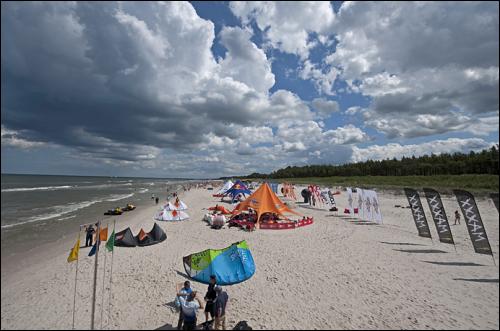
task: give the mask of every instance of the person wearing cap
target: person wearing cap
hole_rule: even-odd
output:
[[[186,298],[178,293],[179,300],[181,305],[181,309],[183,316],[182,316],[184,324],[183,326],[183,330],[195,330],[197,323],[197,318],[196,314],[198,309],[203,307],[202,303],[197,296],[197,292],[193,291]]]
[[[215,316],[215,330],[219,330],[222,326],[222,330],[226,330],[225,323],[225,312],[228,300],[228,294],[224,291],[223,291],[222,287],[217,285],[215,288],[215,292],[217,293],[217,297],[215,303],[215,309],[216,307]]]

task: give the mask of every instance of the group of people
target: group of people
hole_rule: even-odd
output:
[[[276,223],[279,219],[279,215],[275,213],[264,213],[261,218],[261,222],[264,223]]]
[[[205,329],[209,329],[209,325],[213,323],[216,330],[222,329],[225,330],[225,314],[227,303],[229,298],[227,293],[223,291],[222,287],[216,284],[216,278],[213,274],[210,278],[210,282],[206,293],[204,297],[205,305],[203,303],[199,298],[198,293],[192,289],[189,281],[185,281],[184,284],[177,284],[177,296],[180,308],[180,313],[177,328],[179,330],[192,330],[196,329],[197,323],[197,311],[200,309],[204,309],[205,315],[205,321],[203,324]],[[209,314],[212,319],[208,320]]]

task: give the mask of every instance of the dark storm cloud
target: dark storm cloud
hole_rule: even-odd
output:
[[[138,8],[136,4],[98,3],[2,3],[2,123],[6,128],[14,130],[24,139],[76,147],[87,153],[126,160],[135,159],[120,151],[121,146],[134,145],[187,150],[204,141],[202,136],[214,128],[223,134],[222,121],[246,125],[261,117],[250,110],[247,103],[257,102],[260,97],[250,89],[242,93],[224,83],[219,84],[209,76],[215,65],[210,50],[213,37],[213,23],[199,19],[188,4],[144,4]]]

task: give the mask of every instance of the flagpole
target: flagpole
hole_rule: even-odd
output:
[[[99,248],[100,234],[100,227],[101,223],[100,219],[97,224],[97,230],[96,247],[94,272],[94,276],[93,293],[92,300],[91,321],[91,330],[94,330],[94,326],[95,308],[96,285],[97,277],[98,257]]]
[[[103,286],[102,295],[101,312],[101,323],[100,328],[102,331],[102,327],[103,311],[104,300],[105,286],[105,282],[106,264],[107,255],[106,253],[106,249],[104,249],[105,259],[103,270]]]
[[[75,328],[75,317],[76,299],[77,280],[78,270],[78,257],[76,263],[75,279],[74,298],[73,307],[72,326],[73,331]],[[80,234],[81,230],[81,226],[80,226],[78,234],[78,237],[77,242],[79,242]]]
[[[114,248],[113,246],[111,262],[110,279],[110,288],[109,292],[108,309],[108,323],[110,322],[111,314],[110,306],[111,298],[112,277],[113,266]],[[115,230],[116,219],[114,221],[113,228],[113,232],[114,234]],[[114,242],[114,237],[113,239],[113,244]],[[108,326],[109,328],[109,323]]]

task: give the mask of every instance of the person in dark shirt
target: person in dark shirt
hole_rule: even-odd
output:
[[[215,289],[217,296],[215,303],[215,330],[219,330],[222,326],[222,330],[226,330],[225,323],[225,312],[228,300],[228,296],[226,292],[222,290],[222,286],[216,286]]]
[[[208,316],[210,312],[210,314],[212,319],[214,318],[215,314],[215,300],[217,295],[215,291],[216,282],[216,278],[215,275],[211,275],[210,278],[208,289],[204,298],[206,302],[205,310],[205,323],[208,324]]]
[[[91,223],[91,225],[87,226],[86,229],[86,242],[85,247],[91,246],[93,242],[93,234],[95,233],[95,229],[94,228]]]
[[[459,225],[460,223],[460,214],[458,210],[456,210],[455,213],[455,224],[454,222],[455,226],[457,223],[457,220]]]

